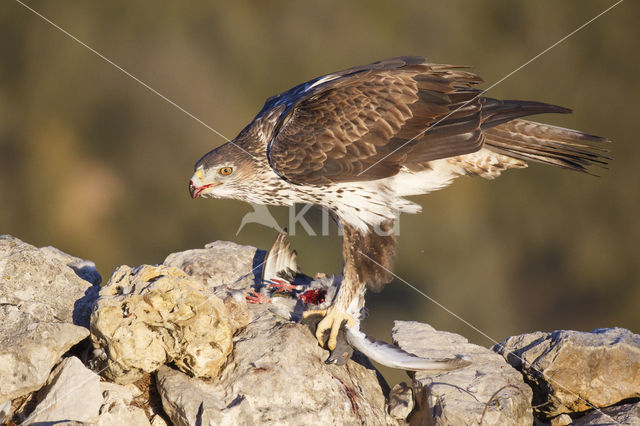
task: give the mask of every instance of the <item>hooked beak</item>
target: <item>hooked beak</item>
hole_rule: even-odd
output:
[[[198,187],[194,185],[193,181],[189,181],[189,192],[192,198],[197,198],[201,196],[202,192],[209,188],[216,187],[222,185],[222,182],[216,182]]]

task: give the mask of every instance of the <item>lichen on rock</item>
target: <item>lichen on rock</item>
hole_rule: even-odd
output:
[[[231,351],[233,329],[224,303],[201,283],[191,278],[183,271],[175,267],[143,265],[137,268],[122,266],[117,268],[106,286],[102,288],[91,317],[92,340],[94,347],[102,349],[106,356],[105,376],[121,384],[131,383],[146,374],[152,372],[165,363],[172,362],[181,370],[193,376],[209,378],[215,377]]]

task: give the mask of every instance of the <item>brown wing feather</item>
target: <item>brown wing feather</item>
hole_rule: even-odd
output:
[[[479,96],[482,92],[471,87],[482,79],[456,66],[428,64],[418,57],[404,57],[385,60],[329,75],[332,79],[300,97],[276,126],[277,130],[269,142],[267,151],[270,165],[279,175],[295,184],[315,185],[339,182],[374,180],[396,175],[403,166],[416,170],[428,167],[429,161],[472,153],[481,149],[486,139],[488,148],[509,156],[580,170],[591,164],[606,162],[606,158],[592,151],[589,145],[583,145],[585,138],[596,138],[573,131],[545,125],[526,125],[519,117],[543,113],[568,113],[568,109],[548,104],[530,101],[498,100]]]
[[[422,162],[476,151],[482,147],[481,116],[481,103],[478,99],[453,114],[427,134],[416,137],[431,124],[446,116],[477,95],[477,91],[469,89],[472,84],[481,81],[479,77],[453,66],[417,63],[416,58],[396,58],[370,65],[366,71],[342,77],[326,85],[322,90],[307,98],[303,98],[290,112],[269,144],[269,161],[274,170],[293,183],[310,184],[379,179],[396,174],[402,166],[417,159]]]

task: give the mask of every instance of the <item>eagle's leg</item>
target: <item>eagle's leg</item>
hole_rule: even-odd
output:
[[[315,311],[309,311],[305,316],[319,313],[325,315],[316,328],[316,337],[321,346],[324,346],[325,334],[330,329],[327,347],[332,350],[336,347],[337,337],[343,322],[352,327],[356,322],[354,316],[358,316],[360,310],[364,305],[364,294],[367,287],[379,292],[383,285],[391,280],[391,265],[395,252],[395,238],[392,232],[393,228],[393,221],[388,221],[364,234],[356,228],[346,224],[342,225],[343,235],[343,255],[344,259],[343,278],[332,305],[327,310]]]

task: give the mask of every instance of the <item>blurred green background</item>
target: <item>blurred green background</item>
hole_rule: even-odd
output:
[[[623,326],[640,333],[640,238],[639,115],[638,111],[639,79],[640,3],[626,1],[490,91],[487,96],[544,101],[574,108],[573,115],[536,117],[542,121],[605,136],[614,141],[612,167],[598,178],[537,165],[506,173],[494,182],[462,177],[446,190],[416,198],[424,208],[422,215],[402,216],[396,273],[498,341],[526,331]],[[167,254],[221,239],[268,248],[276,235],[273,230],[250,223],[236,236],[241,217],[252,208],[238,201],[190,200],[186,187],[196,159],[225,141],[87,50],[12,0],[0,3],[0,233],[9,233],[37,246],[50,245],[96,262],[106,281],[117,264],[160,263]],[[415,1],[232,2],[46,1],[27,3],[225,135],[233,138],[252,118],[267,97],[319,75],[387,57],[408,54],[424,55],[432,62],[473,65],[489,86],[612,4],[608,1]],[[485,347],[493,343],[396,279],[383,293],[369,296],[367,330],[378,338],[388,338],[393,319],[422,320],[438,328],[462,334]],[[339,272],[341,265],[340,239],[334,235],[310,237],[300,231],[292,239],[305,273]],[[287,209],[271,208],[279,223],[287,223]],[[319,230],[319,214],[311,214],[313,224]]]

